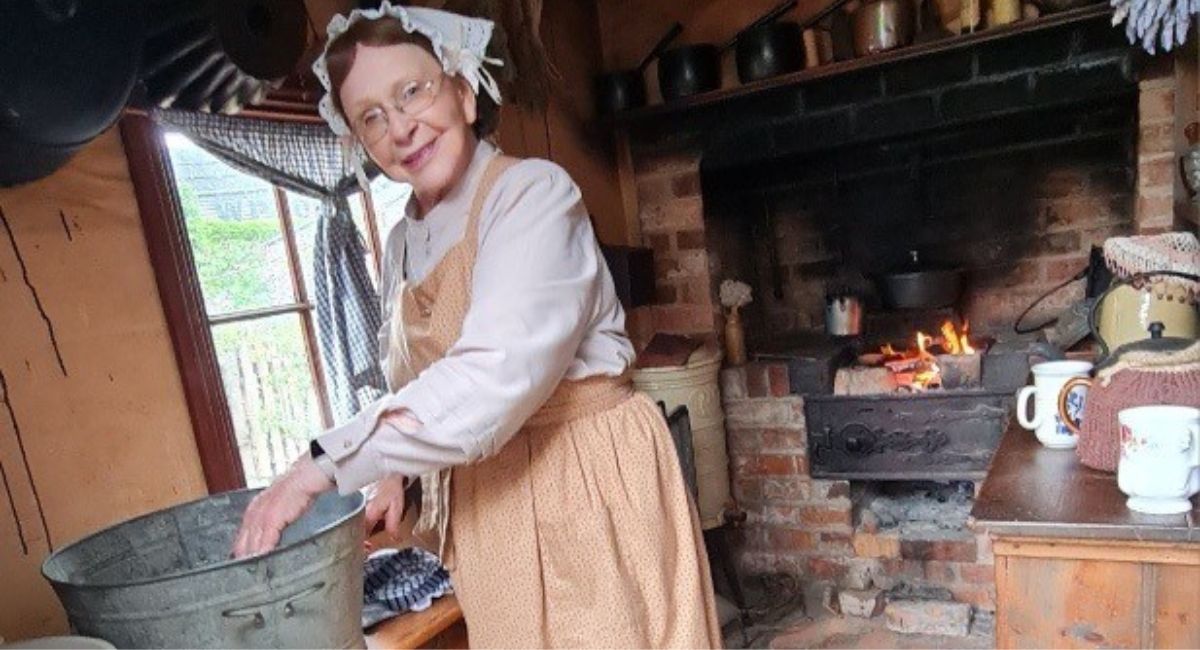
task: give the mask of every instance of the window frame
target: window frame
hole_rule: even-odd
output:
[[[299,315],[323,426],[332,426],[334,420],[313,317],[314,306],[308,296],[286,191],[272,184],[292,278],[295,299],[293,303],[208,317],[163,129],[147,116],[127,112],[119,123],[150,258],[175,355],[205,481],[211,494],[247,487],[232,415],[226,396],[211,330],[212,326],[291,313]],[[363,204],[368,250],[377,273],[381,264],[379,226],[369,192],[362,192],[358,198]]]

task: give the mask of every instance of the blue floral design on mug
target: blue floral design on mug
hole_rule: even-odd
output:
[[[1068,393],[1066,400],[1066,411],[1073,423],[1078,427],[1082,420],[1082,413],[1085,400],[1085,391],[1077,389]],[[1056,433],[1060,435],[1069,436],[1073,435],[1071,431],[1062,421],[1060,417],[1056,416]]]

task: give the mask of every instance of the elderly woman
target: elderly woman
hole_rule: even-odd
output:
[[[380,481],[368,510],[370,520],[386,519],[394,534],[403,506],[403,477],[422,477],[423,498],[418,529],[436,531],[475,646],[715,647],[720,643],[708,566],[694,509],[689,502],[670,435],[654,403],[632,390],[626,373],[635,354],[623,328],[624,317],[576,185],[562,168],[545,160],[508,158],[487,141],[496,124],[499,89],[484,66],[492,23],[435,10],[393,7],[386,2],[377,10],[357,10],[332,22],[325,54],[314,67],[329,91],[322,112],[336,132],[348,137],[389,177],[414,188],[407,213],[388,237],[382,293],[386,321],[379,340],[391,392],[352,421],[317,438],[312,450],[250,504],[235,544],[236,556],[266,552],[276,544],[283,528],[302,514],[318,494],[336,486],[343,494]]]

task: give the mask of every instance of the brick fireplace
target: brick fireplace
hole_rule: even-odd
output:
[[[957,310],[977,334],[1006,333],[1026,304],[1086,266],[1089,248],[1114,235],[1167,231],[1173,223],[1173,75],[1168,61],[1141,59],[1102,17],[761,93],[627,125],[636,179],[642,240],[655,251],[657,304],[630,314],[630,330],[640,345],[656,330],[719,337],[723,325],[715,287],[727,277],[751,283],[755,299],[745,316],[749,349],[759,353],[776,341],[821,330],[825,292],[833,285],[865,290],[869,314],[883,311],[868,278],[898,263],[909,249],[968,270],[967,288]],[[981,610],[994,610],[993,562],[989,541],[965,525],[977,484],[974,480],[885,482],[813,479],[810,468],[803,387],[793,385],[784,362],[760,360],[721,372],[734,497],[748,518],[740,530],[739,562],[750,573],[785,572],[854,589],[925,586]],[[1079,296],[1064,290],[1030,318],[1034,322]]]

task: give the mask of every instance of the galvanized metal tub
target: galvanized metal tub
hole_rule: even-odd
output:
[[[56,551],[43,562],[42,573],[52,584],[76,633],[105,639],[120,648],[212,647],[269,648],[331,648],[366,647],[360,624],[362,601],[362,516],[365,498],[357,493],[343,497],[333,492],[323,494],[305,516],[285,530],[279,547],[266,555],[238,560],[230,559],[230,550],[244,510],[258,490],[242,490],[208,497],[136,518],[97,533]]]

